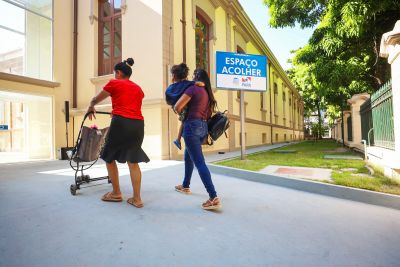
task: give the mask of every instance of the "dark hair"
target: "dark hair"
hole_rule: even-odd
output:
[[[205,84],[205,88],[207,92],[209,99],[209,103],[210,109],[212,113],[215,112],[215,109],[217,105],[211,86],[210,79],[207,72],[203,69],[202,69],[199,68],[194,71],[194,80],[203,82]]]
[[[187,79],[189,71],[189,69],[185,63],[182,63],[178,65],[173,65],[171,68],[171,73],[174,77],[175,80],[183,80]]]
[[[132,68],[131,68],[134,64],[134,60],[131,58],[129,58],[119,63],[114,66],[114,71],[120,70],[125,76],[129,78],[132,74]]]

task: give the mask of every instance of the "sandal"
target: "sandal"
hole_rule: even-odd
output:
[[[144,207],[144,204],[140,202],[140,203],[135,202],[134,198],[132,197],[133,198],[128,198],[127,203],[132,205],[136,207],[136,208],[140,208]]]
[[[190,188],[186,188],[181,185],[177,185],[176,187],[175,185],[175,190],[178,192],[185,194],[191,194],[191,192]]]
[[[102,201],[111,202],[122,202],[123,199],[122,196],[116,197],[112,195],[112,192],[107,192],[109,193],[104,194],[102,198],[101,199]]]
[[[217,197],[216,197],[212,199],[208,199],[207,201],[202,204],[202,208],[206,210],[214,210],[222,208],[222,204],[220,199]]]

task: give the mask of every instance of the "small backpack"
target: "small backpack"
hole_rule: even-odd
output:
[[[227,116],[227,110],[223,111],[225,112],[219,112],[219,111],[210,118],[207,123],[208,125],[208,133],[211,140],[212,141],[207,144],[212,145],[214,141],[216,141],[223,133],[227,138],[227,134],[226,131],[229,127],[230,126],[230,122]]]

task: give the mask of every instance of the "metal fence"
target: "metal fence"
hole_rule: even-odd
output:
[[[372,117],[374,136],[374,145],[385,148],[394,150],[395,143],[394,136],[393,108],[392,99],[392,84],[391,80],[390,80],[378,90],[378,91],[371,95],[371,101]]]
[[[368,145],[374,145],[374,138],[373,131],[370,131],[373,128],[372,111],[371,104],[371,100],[370,98],[364,102],[360,107],[361,122],[362,140],[366,140],[368,143]],[[368,132],[370,133],[368,138]]]

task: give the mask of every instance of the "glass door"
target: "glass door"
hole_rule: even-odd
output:
[[[52,102],[50,97],[35,96],[26,94],[22,94],[0,91],[0,163],[15,162],[39,159],[48,159],[52,158],[53,141],[52,112]]]

